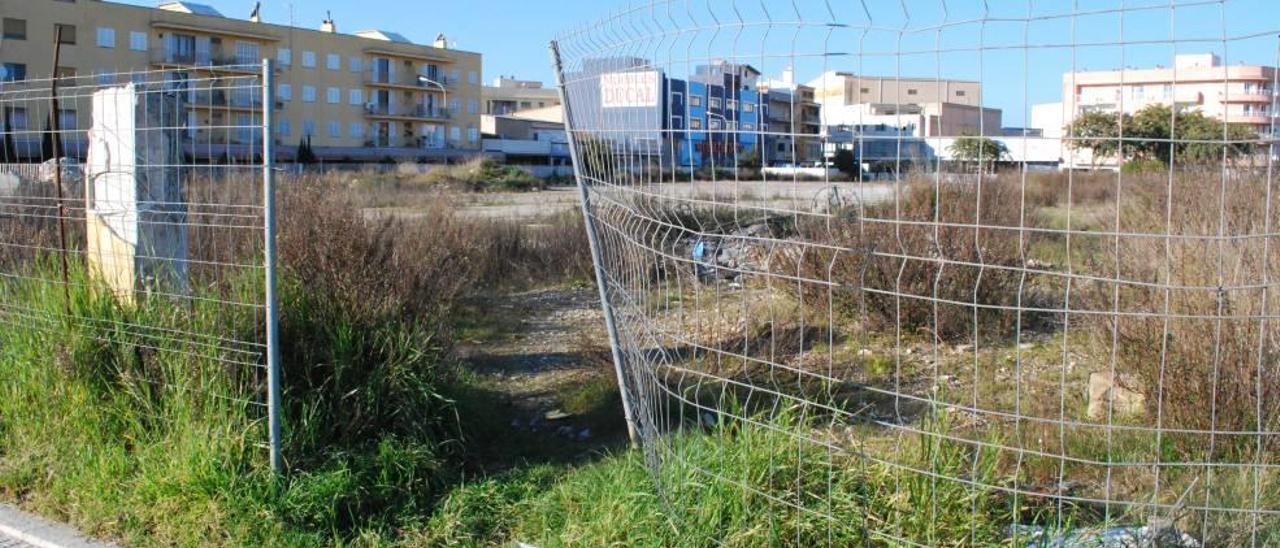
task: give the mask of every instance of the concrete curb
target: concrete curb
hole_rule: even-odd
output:
[[[32,515],[5,504],[0,504],[0,547],[73,548],[109,548],[115,545],[94,540],[84,536],[73,528],[64,524],[56,523]]]

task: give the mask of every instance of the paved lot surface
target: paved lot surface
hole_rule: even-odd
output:
[[[53,522],[28,514],[8,505],[0,504],[0,548],[107,548],[115,545],[89,539],[69,526]]]

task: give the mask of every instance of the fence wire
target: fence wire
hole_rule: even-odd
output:
[[[552,43],[584,202],[628,410],[668,513],[694,544],[1111,545],[1223,546],[1280,544],[1280,366],[1272,265],[1278,266],[1274,199],[1280,24],[1264,2],[1244,0],[981,1],[977,0],[827,1],[654,0],[631,3],[609,16],[569,31]],[[749,507],[752,523],[727,524],[729,505]]]
[[[0,298],[0,320],[11,337],[43,336],[49,365],[102,381],[104,399],[129,398],[140,417],[162,429],[171,419],[235,409],[265,420],[267,412],[265,254],[263,69],[261,65],[77,75],[60,72],[57,78],[0,82]],[[0,345],[0,352],[17,347],[16,339]]]

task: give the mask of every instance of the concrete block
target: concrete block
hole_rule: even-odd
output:
[[[92,116],[86,172],[86,190],[87,254],[91,275],[102,281],[123,300],[133,302],[140,293],[186,294],[190,291],[188,263],[187,207],[180,167],[182,163],[181,131],[186,121],[185,105],[180,96],[147,85],[130,84],[96,91],[92,99]]]

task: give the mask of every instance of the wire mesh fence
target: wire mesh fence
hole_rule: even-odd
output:
[[[212,67],[206,70],[138,71],[3,82],[0,86],[0,313],[7,327],[0,351],[34,347],[47,349],[49,368],[91,368],[74,372],[102,381],[104,399],[129,398],[140,419],[163,428],[173,420],[231,409],[265,421],[267,414],[268,284],[266,160],[263,65]]]
[[[908,0],[885,2],[655,0],[631,3],[608,17],[567,32],[552,44],[626,406],[671,519],[696,543],[759,544],[1271,545],[1280,542],[1278,326],[1274,309],[1276,138],[1280,25],[1261,2],[1247,0],[1073,1]],[[725,523],[727,504],[749,506],[752,523]]]

